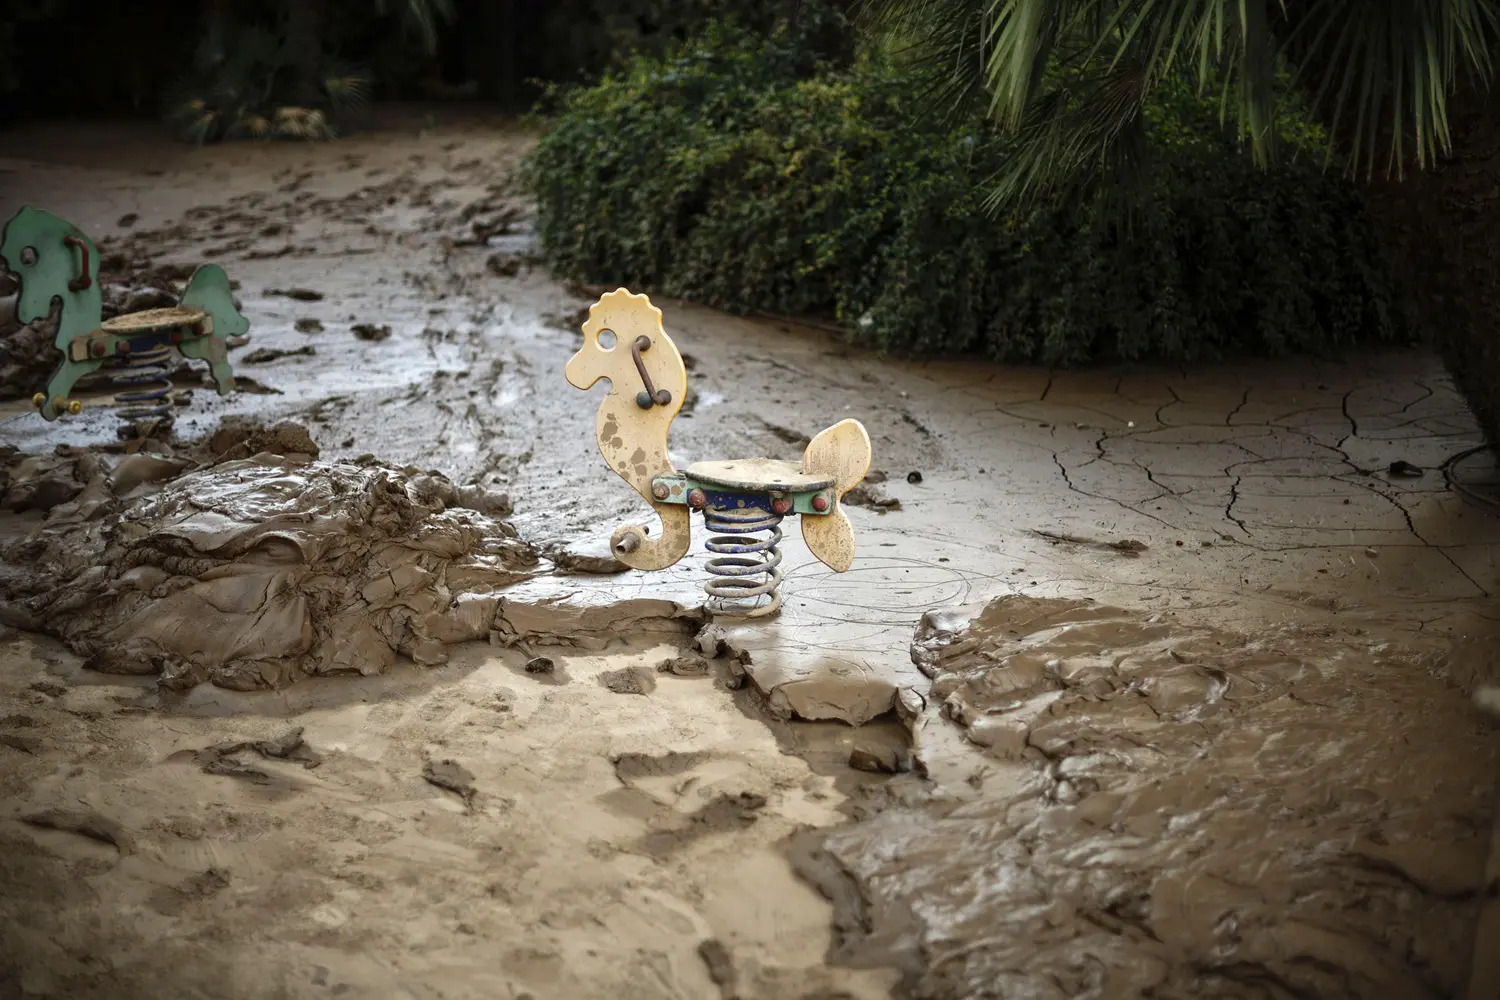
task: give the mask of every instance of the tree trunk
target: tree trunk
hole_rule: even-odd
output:
[[[1500,269],[1500,107],[1494,99],[1471,91],[1455,95],[1449,106],[1453,148],[1451,156],[1431,170],[1397,181],[1385,181],[1372,185],[1365,194],[1370,213],[1386,238],[1398,276],[1408,284],[1418,320],[1434,343],[1492,447],[1500,446]]]
[[[479,95],[486,100],[509,104],[514,100],[518,75],[516,71],[517,40],[520,35],[517,25],[517,4],[510,0],[467,0],[458,7],[459,27],[464,41],[462,59],[465,77],[477,81]]]
[[[285,36],[286,54],[294,79],[291,98],[296,104],[307,107],[315,107],[322,103],[322,89],[321,72],[323,59],[322,42],[322,0],[290,0],[286,8]]]

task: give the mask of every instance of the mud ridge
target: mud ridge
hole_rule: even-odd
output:
[[[933,680],[931,707],[918,729],[956,726],[985,759],[970,775],[977,797],[935,787],[834,832],[811,834],[793,847],[800,871],[835,902],[839,939],[833,959],[855,966],[897,959],[906,972],[905,995],[924,999],[993,997],[1425,997],[1461,995],[1483,893],[1496,760],[1491,723],[1439,676],[1431,657],[1337,629],[1280,628],[1244,633],[1078,600],[1012,598],[925,617],[912,648],[913,661]]]
[[[5,507],[45,510],[45,519],[29,535],[0,551],[0,623],[57,636],[99,672],[157,675],[162,686],[182,690],[203,682],[238,690],[278,687],[310,674],[380,674],[402,657],[427,666],[447,662],[445,647],[456,643],[601,645],[622,629],[690,635],[701,625],[701,610],[654,598],[571,600],[553,583],[525,588],[552,568],[506,519],[511,504],[505,495],[477,486],[458,486],[437,473],[378,464],[319,461],[317,447],[298,424],[267,427],[231,422],[197,444],[117,456],[97,449],[62,449],[50,456],[13,456],[0,479]]]

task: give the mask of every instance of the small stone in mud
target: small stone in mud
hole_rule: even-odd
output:
[[[29,734],[9,733],[0,733],[0,745],[7,746],[13,749],[31,755],[42,745],[40,738]]]
[[[581,540],[565,545],[555,546],[547,551],[547,555],[558,569],[568,572],[604,575],[626,572],[629,567],[619,561],[612,552],[608,538],[601,537]]]
[[[862,483],[844,495],[841,501],[844,505],[865,507],[876,510],[881,513],[901,509],[901,500],[890,497],[877,487],[868,483]]]
[[[541,317],[544,322],[553,327],[570,332],[575,332],[586,322],[588,317],[589,307],[585,306],[566,314],[544,313]]]
[[[1423,470],[1403,460],[1398,460],[1390,463],[1388,467],[1389,475],[1413,478],[1420,477],[1425,474]]]
[[[298,318],[294,324],[295,331],[303,333],[314,333],[321,332],[325,329],[322,323],[318,318]]]
[[[710,979],[726,995],[734,995],[735,972],[728,949],[722,942],[714,938],[709,938],[700,943],[697,950],[706,967]]]
[[[526,672],[532,674],[550,674],[554,672],[555,664],[551,658],[543,656],[538,656],[530,659],[526,662],[525,667]]]
[[[910,484],[920,484],[923,480],[923,474],[919,471],[910,471],[907,476],[907,482]]]
[[[101,843],[112,845],[125,854],[130,850],[130,841],[122,826],[114,821],[90,809],[52,808],[18,817],[21,822],[34,827],[74,833]]]
[[[689,653],[685,655],[665,660],[659,663],[655,669],[660,673],[670,673],[674,675],[687,677],[706,676],[710,668],[708,660],[701,655]]]
[[[502,254],[498,253],[490,256],[486,262],[487,269],[492,273],[501,277],[513,277],[519,273],[522,262],[519,256],[512,254]]]
[[[455,761],[446,759],[439,761],[429,761],[424,764],[423,777],[428,783],[458,795],[467,805],[471,805],[476,793],[473,774]]]
[[[611,691],[618,694],[627,694],[646,695],[655,690],[656,682],[654,674],[646,668],[638,666],[605,672],[600,678],[602,684]]]
[[[294,727],[281,735],[267,740],[230,742],[215,745],[196,751],[187,752],[200,766],[204,773],[218,775],[245,778],[257,782],[270,781],[270,775],[246,763],[237,756],[245,752],[253,752],[264,758],[300,762],[307,769],[318,767],[322,760],[302,739],[302,727]]]
[[[866,744],[861,744],[853,748],[848,759],[849,766],[857,770],[874,773],[897,774],[911,770],[910,755],[900,748]]]
[[[288,357],[303,356],[315,356],[317,352],[313,346],[308,345],[295,349],[261,348],[249,352],[239,359],[246,364],[257,364],[266,363]]]
[[[764,795],[746,791],[735,795],[721,794],[700,808],[683,822],[680,818],[665,828],[658,828],[641,840],[640,846],[646,853],[662,858],[707,835],[746,828],[757,822],[759,812],[768,802]]]
[[[286,289],[267,289],[266,294],[270,296],[279,296],[293,299],[297,301],[312,302],[324,300],[324,295],[320,292],[310,289],[293,287]]]
[[[132,290],[126,297],[123,303],[122,311],[128,313],[140,312],[152,309],[172,307],[178,304],[176,295],[163,289],[147,287]]]
[[[387,339],[391,336],[391,331],[388,325],[377,326],[373,324],[359,323],[351,326],[351,332],[358,338],[366,341],[377,342]]]
[[[987,715],[975,719],[967,728],[965,734],[968,740],[978,746],[989,749],[992,755],[1005,759],[1020,759],[1026,748],[1030,727],[1022,720],[1002,715]]]
[[[68,690],[67,685],[59,681],[49,679],[45,679],[33,683],[28,687],[32,690],[53,697],[60,697]]]
[[[116,225],[121,228],[128,228],[134,225],[139,218],[138,214],[133,212],[122,215],[117,221]]]
[[[266,385],[253,378],[236,374],[236,391],[243,394],[272,395],[278,395],[283,394],[281,390]]]

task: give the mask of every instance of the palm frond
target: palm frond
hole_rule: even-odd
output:
[[[1122,65],[1094,79],[1077,80],[1038,96],[1028,107],[1025,118],[1014,136],[1014,147],[1003,171],[995,176],[988,204],[993,209],[1050,195],[1073,199],[1078,193],[1080,178],[1110,175],[1122,179],[1137,177],[1142,167],[1141,156],[1145,131],[1142,100],[1143,75],[1139,67]]]
[[[1284,52],[1301,85],[1311,93],[1314,106],[1343,146],[1350,169],[1372,178],[1384,147],[1384,174],[1400,177],[1410,163],[1425,169],[1451,148],[1446,99],[1460,83],[1485,89],[1495,73],[1494,54],[1500,30],[1500,6],[1493,0],[1410,0],[1406,2],[1362,3],[1355,0],[1314,0],[1301,6],[1286,23]]]
[[[452,19],[455,11],[453,0],[397,0],[398,12],[404,26],[416,33],[426,51],[430,53],[436,50],[438,41],[438,27]],[[382,16],[390,12],[392,0],[374,0],[376,12]]]
[[[863,0],[861,12],[871,24],[911,39],[911,52],[935,71],[947,70],[950,83],[938,92],[952,101],[983,106],[1016,141],[1016,164],[996,181],[996,204],[1069,189],[1082,181],[1129,177],[1129,145],[1139,137],[1147,97],[1162,84],[1188,81],[1201,90],[1219,91],[1221,121],[1262,166],[1278,159],[1278,77],[1286,70],[1311,99],[1349,170],[1374,175],[1384,150],[1383,170],[1398,176],[1412,161],[1424,168],[1449,149],[1448,98],[1459,80],[1486,87],[1495,74],[1494,55],[1500,31],[1500,0],[1102,0]]]
[[[368,72],[354,65],[330,59],[324,66],[322,88],[334,113],[339,116],[362,110],[368,105],[373,82]]]
[[[981,38],[982,14],[989,0],[915,0],[896,2],[866,0],[856,12],[866,17],[871,25],[892,42],[893,55],[918,70],[924,85],[917,97],[923,115],[965,116],[982,103],[986,92],[985,53]]]

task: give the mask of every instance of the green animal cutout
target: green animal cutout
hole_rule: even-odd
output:
[[[169,344],[185,357],[207,361],[220,396],[234,389],[234,376],[228,360],[228,338],[246,335],[249,322],[235,307],[228,277],[218,265],[202,265],[194,271],[176,306],[123,315],[104,322],[98,281],[99,253],[92,239],[68,222],[46,211],[23,206],[0,232],[0,262],[20,283],[16,313],[23,324],[46,318],[60,299],[59,328],[53,343],[64,357],[42,393],[33,398],[42,416],[50,422],[65,413],[79,413],[81,404],[70,396],[76,383],[112,359],[127,361],[133,352]]]

